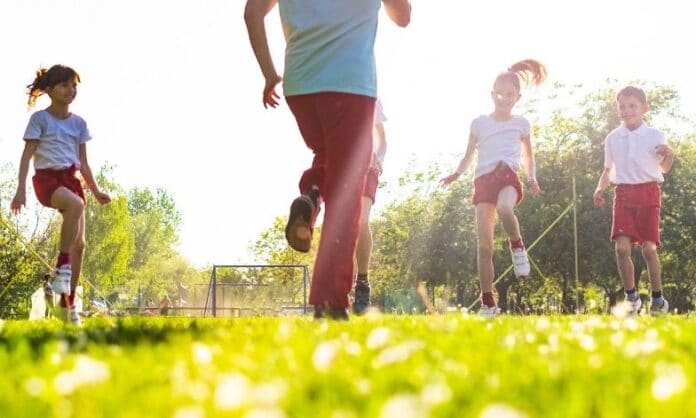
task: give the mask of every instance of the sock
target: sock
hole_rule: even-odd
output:
[[[521,237],[518,240],[514,241],[510,239],[509,240],[510,249],[517,249],[519,248],[524,249],[525,247]]]
[[[356,279],[356,284],[367,285],[369,284],[368,278],[368,274],[366,273],[358,273]]]
[[[59,306],[62,308],[67,308],[67,300],[70,297],[66,298],[67,297],[63,294],[60,294],[59,297]]]
[[[483,292],[482,295],[482,304],[486,305],[488,307],[495,307],[496,305],[492,292]]]
[[[70,253],[60,252],[58,256],[56,267],[59,268],[66,264],[69,265],[71,264],[71,258]]]
[[[636,288],[634,288],[630,290],[625,290],[626,299],[629,301],[634,302],[638,299],[638,294]]]
[[[658,307],[662,307],[664,303],[664,297],[663,299],[662,291],[653,291],[651,297],[652,295],[652,299],[651,304]]]

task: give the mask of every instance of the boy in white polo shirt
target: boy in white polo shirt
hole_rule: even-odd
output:
[[[651,285],[652,297],[650,311],[652,315],[668,313],[669,305],[662,295],[661,274],[661,267],[657,251],[660,244],[659,221],[660,221],[661,191],[660,185],[664,180],[663,174],[670,170],[674,160],[674,153],[667,143],[663,132],[646,125],[643,120],[645,114],[649,109],[645,92],[639,88],[628,85],[617,94],[617,111],[623,124],[608,134],[605,140],[605,158],[604,169],[593,197],[596,207],[605,204],[604,193],[611,183],[616,184],[613,208],[613,218],[611,238],[615,243],[618,270],[632,314],[638,314],[642,304],[635,287],[633,262],[631,258],[632,244],[641,246],[642,255],[647,265]]]

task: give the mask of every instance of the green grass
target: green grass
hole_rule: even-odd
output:
[[[406,418],[415,417],[696,417],[696,321],[688,317],[621,319],[603,316],[533,317],[503,317],[488,322],[473,316],[380,316],[352,319],[350,323],[315,322],[308,318],[190,319],[135,318],[86,320],[82,330],[52,322],[8,321],[0,324],[0,416],[7,418],[22,417],[325,417],[329,418],[372,417]]]

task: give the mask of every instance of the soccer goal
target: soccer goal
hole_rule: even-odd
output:
[[[196,285],[193,297],[195,306],[203,306],[203,316],[224,317],[232,317],[254,315],[302,315],[307,313],[307,300],[309,277],[307,265],[213,265],[209,283]]]

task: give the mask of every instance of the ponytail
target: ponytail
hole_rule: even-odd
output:
[[[34,81],[26,87],[28,96],[28,108],[33,108],[39,96],[45,93],[47,88],[49,88],[66,81],[73,81],[80,82],[79,74],[71,68],[63,65],[57,64],[48,69],[42,67],[37,70]]]
[[[497,81],[503,78],[511,79],[516,88],[520,91],[520,79],[524,81],[526,86],[538,86],[544,82],[547,77],[547,71],[545,66],[536,60],[530,59],[525,59],[514,64],[509,67],[506,72],[501,73],[496,80]]]

